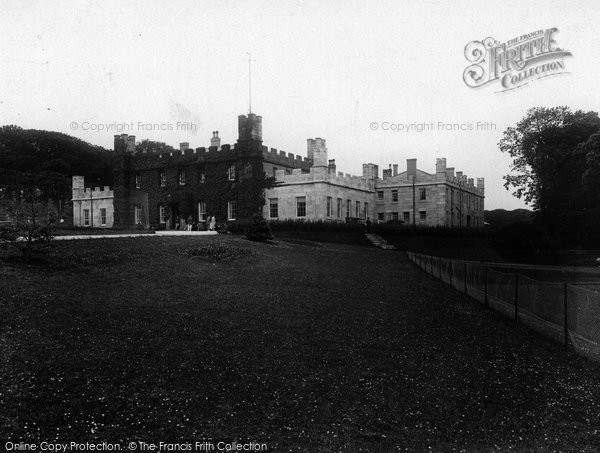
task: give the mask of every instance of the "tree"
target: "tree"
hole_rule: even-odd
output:
[[[49,201],[42,198],[42,192],[38,189],[25,189],[18,193],[9,193],[2,190],[0,198],[0,216],[7,219],[0,228],[0,245],[7,244],[15,246],[23,252],[26,258],[30,257],[33,252],[43,249],[52,239],[52,228],[57,219],[57,213]]]
[[[583,222],[589,211],[589,201],[583,181],[583,175],[586,171],[588,151],[582,145],[594,134],[600,131],[600,119],[596,112],[571,111],[567,106],[550,108],[539,107],[530,109],[522,120],[514,127],[508,127],[499,143],[499,149],[514,158],[510,168],[515,173],[504,176],[506,188],[512,187],[516,189],[514,195],[532,205],[539,221],[556,233],[575,230]]]

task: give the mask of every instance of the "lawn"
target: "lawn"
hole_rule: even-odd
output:
[[[252,243],[240,237],[206,237],[153,237],[55,242],[48,260],[34,263],[0,262],[0,439],[19,441],[159,441],[200,441],[211,440],[267,442],[270,451],[336,451],[357,452],[483,450],[595,450],[600,444],[600,368],[506,321],[416,268],[400,251],[296,239],[265,244]]]

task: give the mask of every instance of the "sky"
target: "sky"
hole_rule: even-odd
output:
[[[236,143],[238,115],[249,113],[248,52],[251,56],[252,112],[263,116],[263,145],[305,156],[307,138],[326,138],[329,158],[336,160],[338,171],[361,175],[363,162],[377,163],[381,170],[393,163],[406,170],[406,159],[417,158],[418,169],[435,173],[435,158],[446,157],[448,165],[474,178],[486,178],[486,209],[527,207],[503,187],[503,176],[510,172],[510,157],[500,152],[497,145],[507,127],[515,126],[531,107],[566,105],[576,109],[599,111],[600,91],[597,87],[600,70],[600,9],[596,1],[411,1],[272,1],[250,0],[220,1],[0,1],[0,125],[13,124],[26,128],[60,131],[112,150],[114,134],[123,132],[176,146],[187,141],[192,147],[209,146],[212,131],[218,130],[223,143]],[[501,44],[530,33],[555,27],[555,45],[573,54],[563,59],[563,73],[534,80],[520,88],[504,91],[499,80],[473,89],[463,81],[463,72],[471,64],[465,57],[465,45],[491,36]]]

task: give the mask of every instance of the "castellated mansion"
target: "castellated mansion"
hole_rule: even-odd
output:
[[[73,176],[73,205],[74,225],[111,228],[152,227],[156,229],[173,228],[180,217],[202,228],[213,215],[218,223],[247,219],[259,212],[268,220],[316,220],[338,222],[371,220],[376,223],[394,221],[417,225],[463,227],[483,227],[484,201],[484,178],[473,179],[447,165],[445,158],[437,159],[434,172],[430,173],[417,169],[417,159],[407,159],[406,170],[398,172],[398,164],[391,165],[379,175],[379,166],[371,163],[363,164],[362,176],[354,176],[337,171],[335,159],[329,159],[325,138],[307,139],[307,155],[303,157],[262,145],[262,117],[251,113],[238,116],[238,139],[234,145],[221,144],[218,132],[213,132],[209,147],[190,148],[188,143],[180,143],[180,151],[169,153],[150,151],[136,152],[134,136],[124,134],[114,136],[114,150],[116,154],[115,183],[113,188],[85,188],[83,177]]]

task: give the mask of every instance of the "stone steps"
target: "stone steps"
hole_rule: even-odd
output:
[[[375,234],[366,234],[366,236],[373,245],[379,248],[387,250],[395,250],[396,248],[395,246],[388,244],[386,240]]]

